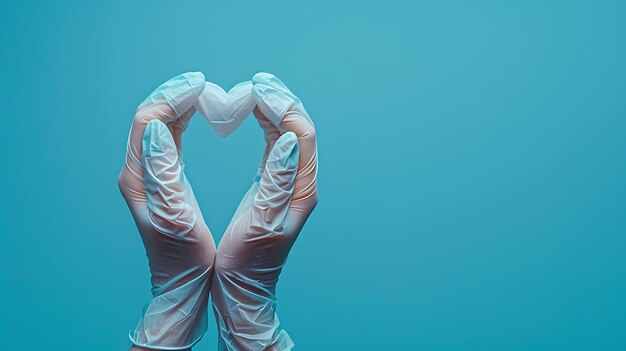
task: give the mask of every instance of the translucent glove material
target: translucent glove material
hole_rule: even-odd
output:
[[[207,327],[207,304],[215,257],[215,245],[210,232],[204,221],[191,187],[183,172],[181,136],[195,110],[193,106],[204,87],[204,76],[200,73],[187,73],[172,79],[161,86],[138,107],[130,132],[126,160],[118,181],[121,192],[128,205],[142,238],[150,266],[153,298],[145,307],[141,318],[136,328],[128,335],[135,345],[160,350],[175,350],[189,348],[201,339]]]
[[[276,126],[280,124],[284,116],[290,111],[299,113],[309,121],[311,125],[313,124],[300,99],[291,92],[284,83],[272,74],[263,72],[259,72],[253,76],[252,81],[254,87],[253,92],[254,98],[257,105],[261,112]]]
[[[206,81],[204,90],[195,105],[196,109],[204,116],[214,130],[220,137],[225,138],[238,128],[239,126],[252,111],[255,106],[255,102],[252,96],[252,84],[249,80],[235,85],[227,94],[220,86]]]
[[[280,273],[290,250],[309,215],[317,203],[317,191],[316,182],[317,160],[315,128],[299,100],[276,78],[268,74],[260,74],[253,78],[253,95],[258,108],[254,109],[255,116],[265,133],[266,151],[261,162],[260,173],[240,204],[221,242],[218,250],[212,287],[213,305],[221,338],[219,350],[291,350],[294,344],[286,331],[281,328],[276,312],[276,287]]]
[[[145,109],[145,108],[165,101],[174,111],[179,118],[193,106],[204,89],[205,79],[203,74],[199,72],[188,72],[180,75],[169,80],[160,86],[138,107],[137,111]]]

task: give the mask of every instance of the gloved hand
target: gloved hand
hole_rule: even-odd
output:
[[[175,350],[188,348],[200,340],[207,327],[207,305],[215,256],[215,245],[211,234],[202,216],[191,187],[184,174],[184,165],[182,161],[182,135],[195,111],[193,107],[204,88],[204,76],[200,73],[186,73],[169,80],[158,88],[139,106],[133,120],[129,137],[125,164],[118,179],[120,190],[128,205],[142,238],[150,266],[153,299],[146,306],[136,329],[131,331],[129,337],[136,346],[149,348]]]
[[[317,203],[317,189],[316,185],[317,159],[315,127],[300,101],[280,80],[270,74],[260,73],[253,77],[253,94],[257,107],[253,112],[265,134],[266,146],[258,175],[239,206],[219,245],[212,288],[213,305],[221,338],[219,350],[290,350],[294,345],[288,334],[280,328],[276,311],[276,287],[280,273],[290,250],[308,217]]]

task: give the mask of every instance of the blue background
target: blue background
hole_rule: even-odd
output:
[[[105,2],[99,3],[52,1],[40,4],[25,1],[1,4],[2,116],[1,302],[0,341],[4,350],[125,350],[129,345],[126,332],[133,327],[150,295],[147,260],[132,218],[117,188],[116,179],[124,159],[127,135],[135,108],[159,84],[184,71],[201,70],[209,80],[228,88],[262,70],[276,74],[303,100],[318,128],[320,201],[293,250],[279,285],[279,316],[300,350],[626,350],[626,5],[618,1],[541,1],[311,2],[265,1]],[[229,140],[221,141],[201,118],[194,118],[185,139],[186,170],[208,223],[218,241],[256,170],[263,147],[262,133],[251,118]],[[212,317],[209,331],[197,350],[215,350],[215,326]]]

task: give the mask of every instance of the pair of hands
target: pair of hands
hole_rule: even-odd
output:
[[[286,332],[279,330],[278,319],[275,315],[275,289],[281,269],[297,236],[317,202],[316,172],[317,162],[315,127],[299,99],[278,78],[266,73],[259,73],[249,82],[240,83],[227,93],[215,84],[205,82],[202,73],[186,73],[164,83],[139,106],[130,132],[126,162],[119,179],[120,188],[141,233],[150,264],[154,297],[137,328],[131,335],[131,340],[139,346],[178,347],[188,346],[198,341],[207,326],[203,316],[209,289],[213,292],[213,304],[220,331],[222,348],[232,349],[289,349],[293,345]],[[182,136],[197,109],[220,136],[227,137],[252,111],[264,133],[266,145],[257,176],[238,208],[217,250],[185,174],[182,159]]]

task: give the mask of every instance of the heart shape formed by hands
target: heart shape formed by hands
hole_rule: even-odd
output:
[[[219,348],[231,350],[291,350],[294,344],[286,331],[282,329],[276,313],[276,283],[292,246],[317,203],[317,153],[315,128],[301,101],[276,77],[268,73],[258,73],[251,80],[237,84],[227,92],[216,84],[205,82],[201,72],[189,72],[169,80],[154,91],[138,108],[129,135],[126,161],[118,180],[120,190],[128,204],[143,240],[152,273],[153,297],[136,327],[129,336],[134,345],[150,349],[189,349],[200,340],[207,327],[206,319],[209,293],[212,293],[213,307],[219,329]],[[264,133],[266,145],[259,171],[235,213],[217,248],[186,177],[182,160],[182,135],[190,118],[198,110],[219,136],[225,138],[235,131],[252,111]]]
[[[256,105],[272,124],[277,128],[288,110],[299,112],[307,119],[311,121],[309,116],[300,100],[289,90],[285,84],[272,74],[261,72],[254,75],[251,81],[241,82],[226,92],[219,86],[210,82],[206,82],[203,90],[194,106],[205,118],[218,135],[224,139],[235,131],[253,110]]]

